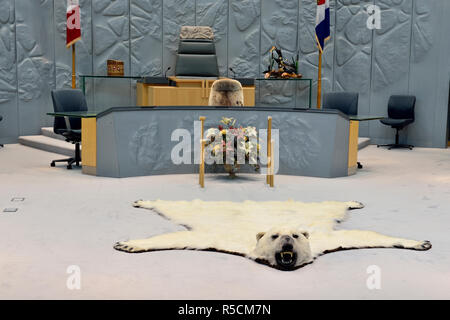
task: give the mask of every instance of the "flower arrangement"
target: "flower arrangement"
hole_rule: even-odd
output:
[[[244,127],[236,125],[236,119],[232,118],[223,117],[218,128],[211,128],[206,131],[205,135],[206,142],[205,144],[206,164],[223,164],[230,177],[235,177],[240,168],[240,165],[248,163],[254,167],[257,172],[260,168],[258,154],[261,146],[258,142],[257,131],[255,127]]]

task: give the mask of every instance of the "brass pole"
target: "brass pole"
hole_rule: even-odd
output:
[[[321,109],[321,105],[322,87],[322,77],[321,73],[322,69],[322,50],[319,49],[319,58],[318,73],[318,77],[317,96],[317,109]]]
[[[270,165],[271,163],[270,170],[270,187],[274,188],[274,143],[275,145],[273,138],[271,141],[271,154]]]
[[[76,57],[75,42],[72,46],[72,88],[75,89],[76,89]]]
[[[272,131],[271,133],[272,127],[272,117],[270,116],[268,117],[267,140],[267,172],[266,183],[269,184],[270,184],[270,176],[271,158],[271,153]]]
[[[205,149],[204,130],[204,123],[206,118],[204,117],[200,117],[201,125],[201,137],[200,141],[201,145],[201,156],[199,170],[199,183],[202,189],[203,187],[204,189],[204,176],[205,172],[204,153]]]

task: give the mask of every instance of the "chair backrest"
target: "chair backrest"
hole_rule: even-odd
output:
[[[337,109],[347,115],[358,115],[358,108],[359,94],[355,92],[331,92],[324,94],[323,102],[323,109]]]
[[[62,90],[53,90],[51,93],[53,104],[54,112],[88,111],[88,109],[86,100],[81,90],[73,89],[64,89]],[[54,132],[58,134],[67,129],[66,124],[64,118],[60,117],[55,117],[54,122]],[[76,130],[81,130],[81,119],[75,118],[70,118],[69,121],[70,121],[71,129]]]
[[[416,97],[409,95],[392,95],[389,100],[388,105],[388,117],[394,119],[415,119],[414,111],[415,109]]]
[[[178,76],[209,77],[219,77],[219,72],[213,34],[211,27],[200,27],[202,26],[190,27],[186,26],[181,29],[179,46],[177,56],[175,75]]]

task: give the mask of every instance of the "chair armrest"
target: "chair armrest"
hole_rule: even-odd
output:
[[[64,118],[66,125],[67,130],[71,131],[72,130],[71,127],[70,123],[69,118],[68,116],[64,116]]]

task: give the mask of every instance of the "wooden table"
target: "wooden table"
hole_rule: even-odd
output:
[[[216,79],[188,78],[169,77],[170,82],[166,84],[160,84],[146,83],[143,81],[138,81],[137,86],[137,106],[208,106],[210,92],[212,85]],[[244,106],[255,106],[255,85],[243,86],[244,102]]]

